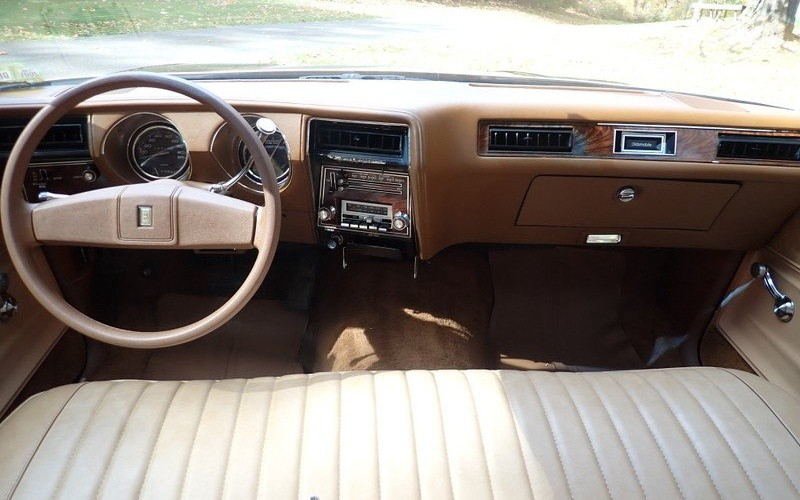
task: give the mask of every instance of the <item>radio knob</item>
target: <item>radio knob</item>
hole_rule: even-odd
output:
[[[392,220],[392,228],[397,231],[404,231],[407,229],[409,222],[409,216],[403,212],[399,211],[395,213],[395,214]]]
[[[320,221],[327,222],[333,220],[336,211],[334,207],[330,207],[322,206],[318,211],[318,217]]]
[[[92,170],[91,169],[87,169],[82,172],[82,177],[85,182],[90,183],[94,182],[97,178],[97,174]]]

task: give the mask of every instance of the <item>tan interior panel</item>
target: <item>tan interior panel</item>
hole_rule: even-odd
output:
[[[788,323],[780,322],[773,313],[774,301],[767,291],[761,279],[752,280],[749,271],[750,265],[757,261],[771,266],[773,278],[779,290],[800,306],[800,212],[788,221],[766,247],[750,254],[743,262],[732,283],[731,288],[749,283],[744,290],[719,312],[716,322],[720,331],[760,375],[800,397],[800,317],[796,316]]]
[[[800,397],[800,318],[796,317],[788,323],[780,322],[773,313],[774,302],[760,280],[754,280],[720,312],[717,322],[720,331],[742,355],[757,372],[775,384]],[[766,248],[754,254],[753,258],[743,263],[743,271],[753,262],[762,262],[767,264],[773,269],[778,288],[796,302],[800,300],[800,267],[776,252]],[[750,280],[749,274],[743,272],[735,284],[740,285]]]
[[[695,182],[626,178],[539,176],[532,181],[517,220],[517,225],[584,227],[607,227],[708,230],[718,215],[739,188],[738,184],[729,183]],[[622,202],[617,195],[624,190],[634,193],[632,201]]]
[[[0,271],[8,274],[10,284],[8,292],[16,299],[18,308],[13,318],[0,323],[0,415],[1,415],[59,338],[65,329],[64,325],[47,312],[43,306],[36,300],[22,282],[12,265],[6,251],[5,245],[0,240]]]

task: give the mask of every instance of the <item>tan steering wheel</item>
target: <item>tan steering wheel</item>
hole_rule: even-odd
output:
[[[280,230],[280,195],[275,173],[265,149],[246,120],[231,106],[211,93],[184,80],[170,76],[137,72],[117,74],[88,81],[61,94],[36,114],[21,134],[8,158],[0,189],[0,218],[9,255],[21,279],[43,306],[57,318],[73,329],[97,340],[126,347],[151,348],[171,346],[190,341],[211,332],[232,318],[248,301],[260,286],[272,263]],[[35,149],[45,134],[55,122],[86,99],[105,92],[132,87],[160,88],[185,95],[211,108],[225,120],[241,138],[250,152],[263,182],[264,207],[169,180],[99,189],[41,203],[28,203],[23,197],[23,180]],[[43,244],[131,248],[222,249],[258,249],[258,255],[250,272],[237,292],[224,304],[205,318],[183,327],[161,331],[144,332],[116,328],[92,319],[68,304],[61,294],[42,250]]]

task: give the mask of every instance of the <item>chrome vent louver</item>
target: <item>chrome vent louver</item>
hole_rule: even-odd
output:
[[[573,145],[573,127],[539,127],[517,126],[490,126],[488,128],[488,144],[487,151],[491,153],[568,153],[572,151]]]
[[[800,138],[759,136],[751,135],[720,134],[717,152],[717,158],[746,159],[789,161],[800,161]]]
[[[320,124],[316,131],[315,139],[317,148],[329,150],[365,153],[380,155],[400,156],[404,154],[406,134],[400,131],[388,130],[379,126],[374,126],[356,124],[328,122]]]

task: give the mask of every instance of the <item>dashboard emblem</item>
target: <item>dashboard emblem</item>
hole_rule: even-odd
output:
[[[153,227],[153,207],[150,205],[137,205],[137,227]]]

